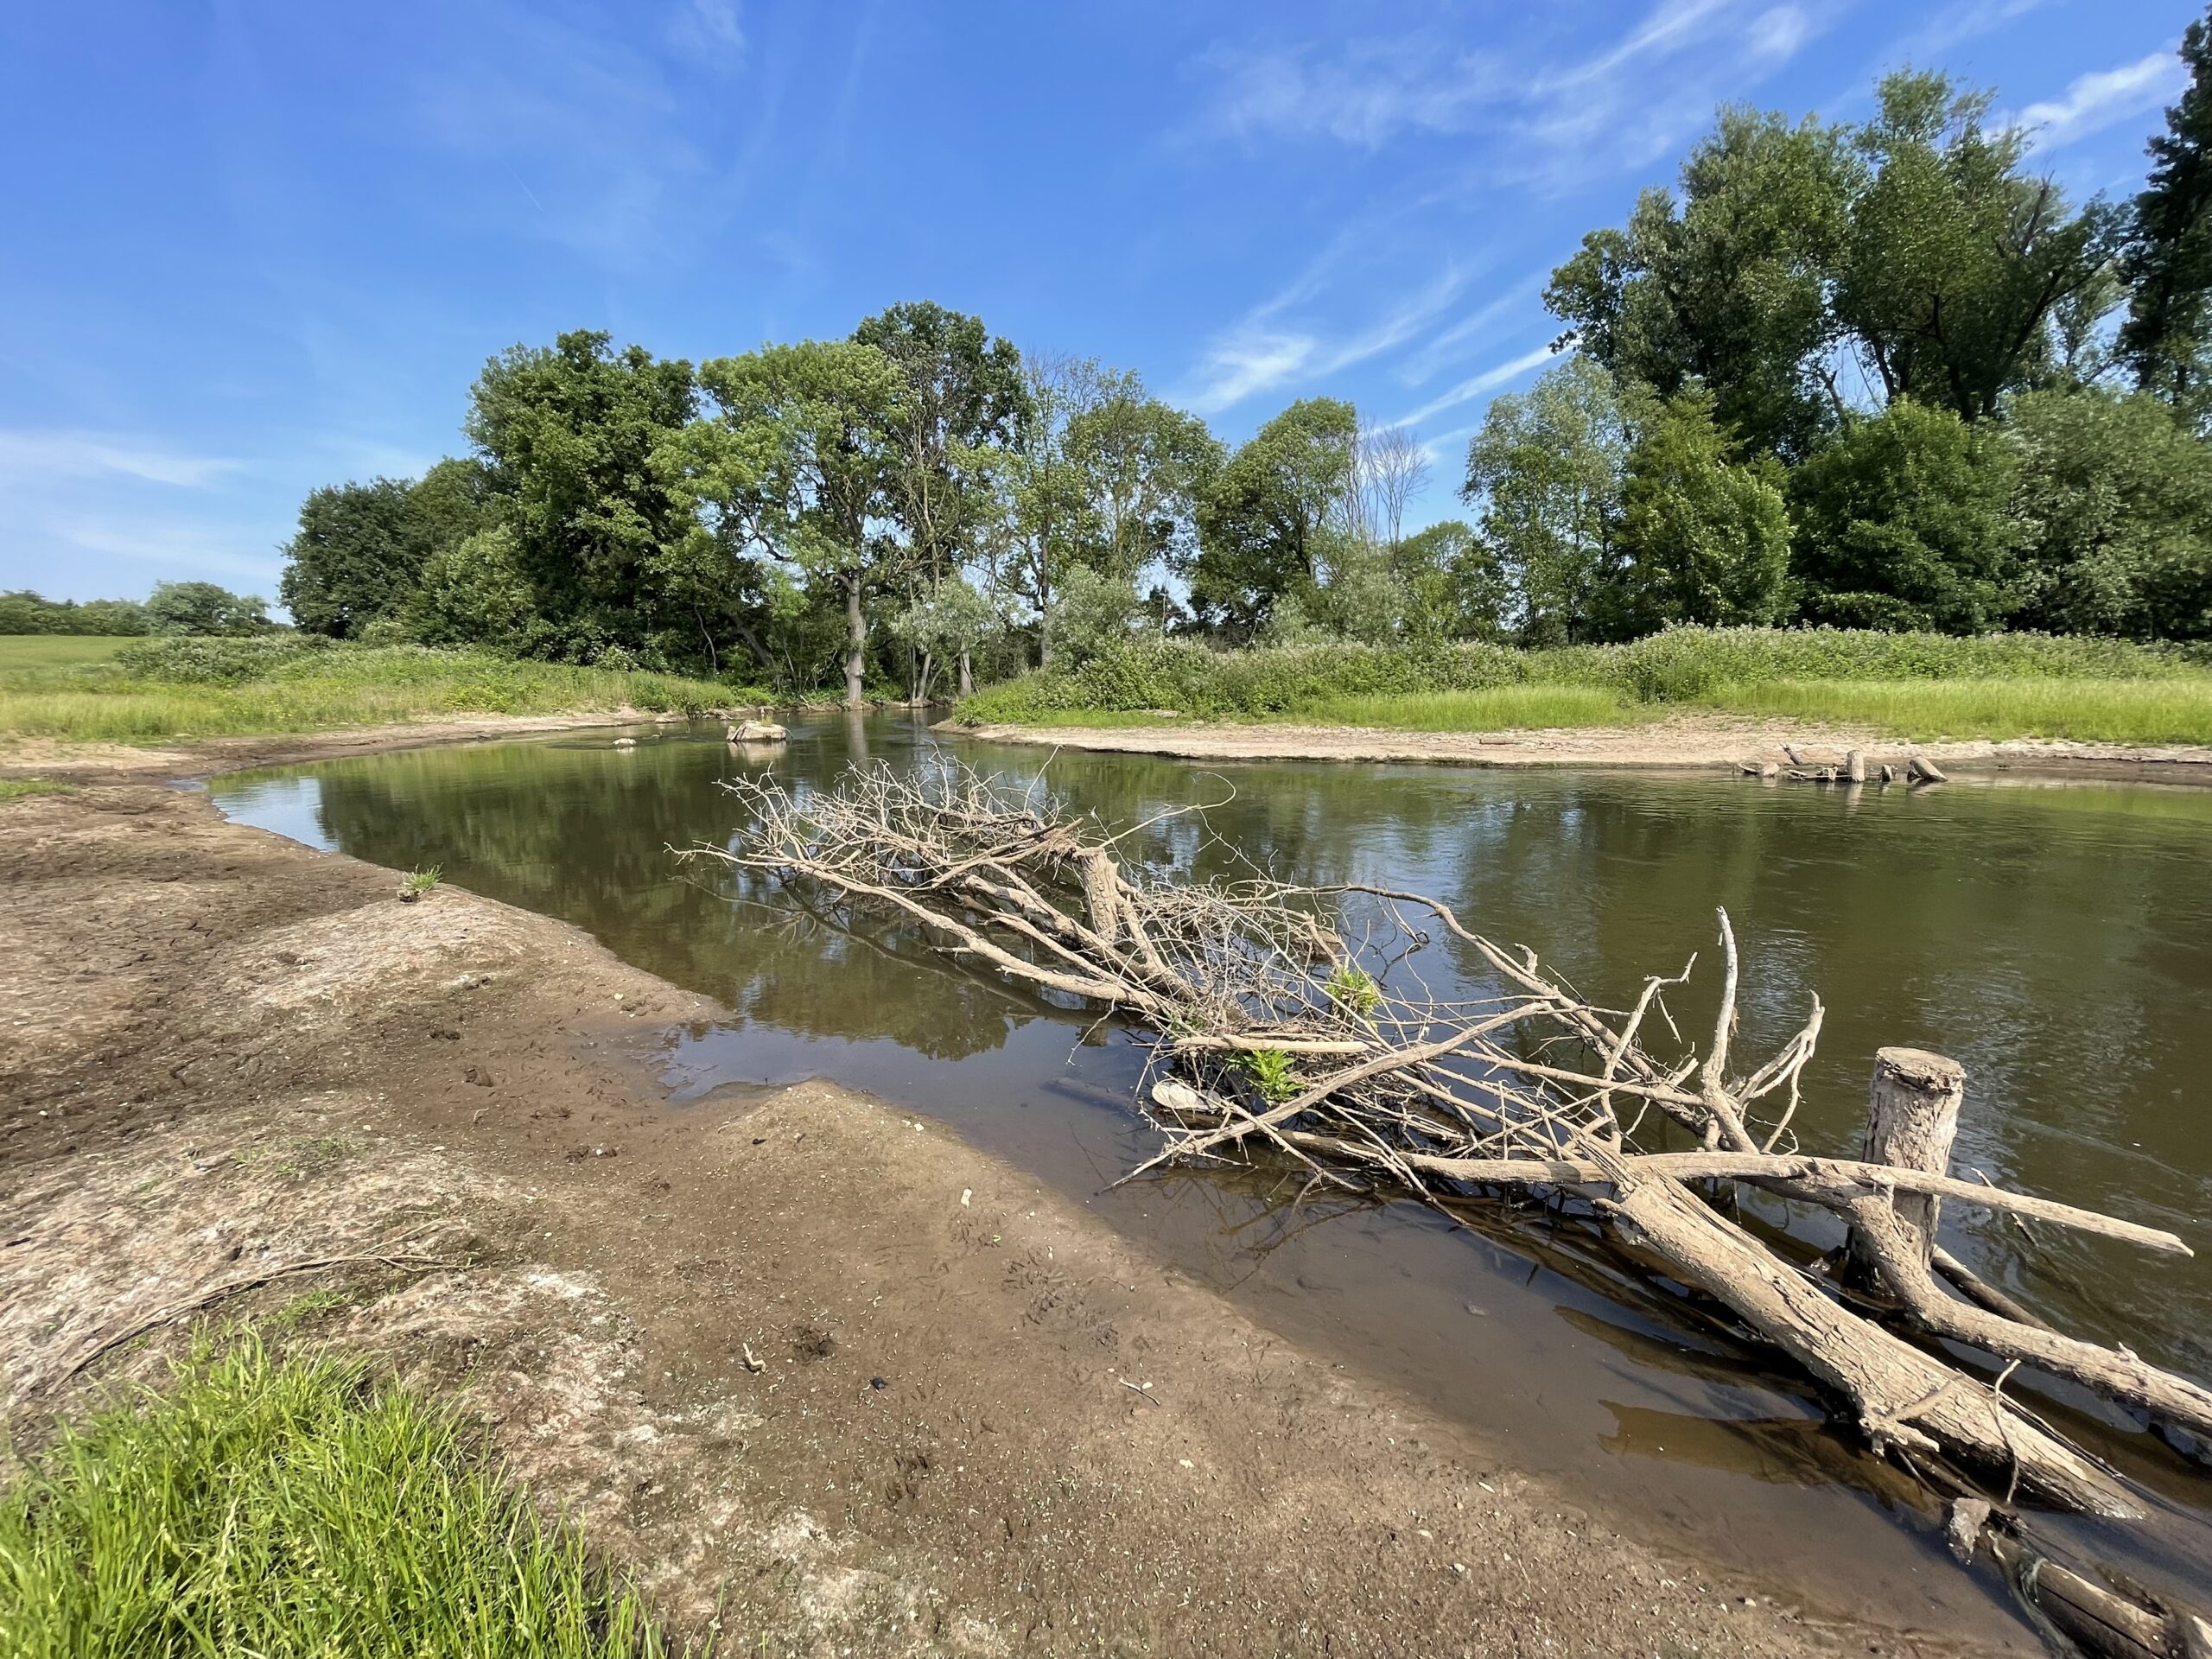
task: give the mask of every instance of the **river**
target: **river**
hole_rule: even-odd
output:
[[[830,785],[854,760],[907,767],[948,746],[914,720],[833,716],[799,721],[780,754],[734,752],[708,727],[639,728],[635,749],[613,749],[611,733],[373,755],[215,780],[216,802],[232,817],[397,868],[437,866],[457,885],[582,925],[625,959],[727,1004],[730,1019],[672,1034],[652,1054],[679,1105],[718,1089],[823,1075],[934,1116],[1094,1205],[1179,1269],[1230,1291],[1277,1327],[1382,1375],[1489,1435],[1502,1459],[1716,1554],[1776,1571],[1833,1605],[1872,1598],[1961,1630],[2005,1617],[1993,1581],[1952,1569],[1910,1484],[1827,1431],[1810,1391],[1530,1211],[1459,1230],[1409,1205],[1280,1205],[1259,1182],[1182,1173],[1109,1190],[1148,1145],[1128,1104],[1140,1057],[1110,1032],[886,936],[852,938],[717,868],[679,868],[668,849],[727,837],[736,812],[720,780],[769,767],[794,785]],[[1145,858],[1205,877],[1249,858],[1287,880],[1370,881],[1430,892],[1491,937],[1529,944],[1586,996],[1618,1006],[1696,950],[1705,970],[1669,1007],[1687,1031],[1711,1027],[1716,906],[1730,912],[1746,976],[1738,1055],[1757,1056],[1795,1031],[1816,991],[1829,1011],[1798,1127],[1808,1150],[1854,1152],[1874,1049],[1902,1043],[1955,1056],[1969,1075],[1955,1170],[2182,1232],[2201,1254],[2176,1262],[1947,1205],[1946,1245],[2063,1325],[2204,1378],[2212,1367],[2212,791],[2146,785],[1965,779],[1933,790],[1780,786],[1703,775],[1270,763],[1225,766],[955,742],[959,756],[1023,785],[1037,779],[1117,827],[1200,801],[1206,818],[1172,817],[1131,843]],[[2154,1494],[2158,1516],[2123,1537],[2069,1523],[2074,1541],[2212,1601],[2212,1481],[2149,1436],[2056,1391],[2040,1401]],[[1446,939],[1416,958],[1440,996],[1487,989],[1471,955]]]

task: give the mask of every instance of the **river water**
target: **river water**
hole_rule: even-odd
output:
[[[2212,791],[2131,784],[1961,780],[1929,791],[1777,786],[1712,776],[1269,763],[1226,766],[942,741],[911,720],[833,716],[798,721],[782,753],[734,752],[709,728],[639,728],[636,749],[613,749],[610,734],[389,753],[215,780],[216,802],[232,817],[397,868],[438,865],[456,885],[580,925],[626,960],[727,1004],[731,1019],[676,1033],[655,1057],[679,1103],[724,1086],[825,1076],[944,1119],[1144,1238],[1179,1269],[1230,1292],[1272,1324],[1391,1379],[1491,1437],[1502,1459],[1717,1554],[1777,1572],[1827,1605],[1877,1605],[1929,1627],[2024,1637],[1991,1580],[1951,1568],[1910,1486],[1826,1430],[1810,1393],[1530,1211],[1456,1228],[1409,1205],[1280,1205],[1259,1181],[1173,1174],[1109,1192],[1108,1183],[1150,1148],[1129,1104],[1140,1057],[1110,1032],[885,936],[851,938],[716,868],[679,868],[668,849],[726,838],[737,814],[720,780],[762,770],[826,786],[855,760],[907,767],[944,750],[1022,785],[1036,779],[1116,826],[1202,801],[1211,839],[1190,817],[1168,820],[1131,844],[1149,860],[1205,877],[1249,858],[1287,880],[1370,881],[1430,892],[1490,937],[1529,944],[1588,997],[1617,1006],[1697,950],[1704,972],[1669,1005],[1685,1030],[1709,1030],[1717,995],[1713,908],[1727,908],[1744,953],[1743,1064],[1786,1039],[1817,991],[1829,1012],[1797,1125],[1808,1151],[1854,1153],[1874,1049],[1901,1043],[1955,1056],[1969,1076],[1955,1169],[2181,1232],[2201,1254],[2177,1262],[1947,1205],[1944,1243],[1982,1272],[2082,1334],[2117,1341],[2202,1378],[2212,1366]],[[2152,1527],[2111,1535],[2066,1522],[2050,1535],[2212,1600],[2212,1478],[2133,1426],[2058,1392],[2037,1400],[2133,1475],[2160,1510]],[[1446,939],[1415,958],[1439,996],[1489,989],[1471,953]]]

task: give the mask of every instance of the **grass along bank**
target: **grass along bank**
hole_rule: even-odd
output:
[[[0,1644],[22,1659],[117,1659],[148,1654],[468,1654],[481,1659],[642,1659],[665,1650],[638,1593],[591,1562],[574,1530],[550,1526],[469,1454],[448,1413],[400,1389],[372,1387],[359,1367],[328,1357],[276,1359],[250,1338],[223,1350],[203,1349],[178,1371],[171,1384],[62,1431],[0,1491]]]
[[[755,700],[753,692],[674,676],[510,659],[483,652],[339,645],[309,636],[277,635],[241,639],[166,639],[112,641],[50,636],[0,636],[0,733],[85,741],[147,742],[188,737],[300,733],[474,714],[546,715],[637,710],[696,714]]]
[[[1220,653],[1176,643],[1153,643],[1110,653],[1071,672],[1031,675],[964,700],[958,716],[969,723],[1125,727],[1196,719],[1330,725],[1402,731],[1471,732],[1631,726],[1689,709],[1865,727],[1916,739],[2050,738],[2132,744],[2212,744],[2212,670],[2179,652],[2107,639],[2025,634],[1964,637],[1820,629],[1681,629],[1625,645],[1529,651],[1476,643],[1381,648],[1333,645]]]

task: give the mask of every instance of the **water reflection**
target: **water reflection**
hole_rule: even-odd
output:
[[[2198,1236],[2212,1205],[2212,1128],[2202,1105],[2212,1066],[2212,792],[2118,785],[1785,790],[1704,777],[1300,765],[1203,767],[1166,760],[963,745],[963,754],[1020,783],[1038,778],[1119,825],[1197,801],[1218,802],[1205,820],[1172,817],[1133,840],[1143,856],[1205,877],[1255,863],[1287,880],[1372,881],[1430,891],[1491,936],[1532,944],[1584,994],[1616,1004],[1711,941],[1713,906],[1729,909],[1747,962],[1741,1054],[1783,1041],[1817,990],[1830,1013],[1798,1123],[1806,1146],[1834,1153],[1856,1144],[1872,1051],[1885,1042],[1924,1046],[1961,1058],[1971,1080],[1957,1161],[1994,1178]],[[639,732],[637,749],[614,752],[603,735],[372,756],[218,782],[216,798],[232,815],[392,867],[437,864],[458,884],[582,925],[627,959],[727,1003],[732,1019],[680,1034],[667,1059],[681,1093],[823,1073],[947,1118],[1048,1178],[1090,1196],[1141,1152],[1127,1106],[1138,1059],[1124,1042],[888,931],[859,938],[718,864],[677,868],[669,849],[728,836],[734,806],[717,783],[739,771],[826,785],[856,758],[909,766],[938,742],[912,721],[836,717],[794,723],[789,748],[733,750],[706,729]],[[1612,1474],[1703,1533],[1789,1525],[1846,1525],[1812,1497],[1745,1499],[1740,1478],[1817,1479],[1885,1511],[1900,1501],[1893,1475],[1817,1432],[1802,1389],[1723,1342],[1688,1346],[1678,1320],[1562,1228],[1545,1243],[1514,1224],[1470,1217],[1497,1246],[1401,1211],[1267,1212],[1262,1194],[1181,1176],[1097,1201],[1173,1255],[1452,1403],[1510,1429],[1527,1465],[1569,1469],[1614,1448]],[[2021,1230],[1953,1205],[1944,1219],[1949,1247],[2075,1326],[2200,1374],[2212,1373],[2212,1255],[2159,1263],[2049,1230]],[[1416,958],[1440,996],[1487,990],[1470,951],[1447,938]],[[2138,1436],[2127,1458],[2167,1493],[2201,1503],[2195,1478]],[[1709,984],[1669,1003],[1685,1030],[1710,1027]],[[1871,1533],[1852,1557],[1852,1581],[1881,1570]],[[1891,1563],[1917,1583],[1917,1555]]]

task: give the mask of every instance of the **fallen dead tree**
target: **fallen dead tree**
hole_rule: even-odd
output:
[[[855,770],[836,791],[793,795],[772,779],[733,784],[746,820],[728,844],[690,851],[792,885],[813,905],[902,918],[932,950],[1001,973],[1052,999],[1115,1015],[1151,1052],[1147,1106],[1163,1142],[1146,1165],[1274,1160],[1312,1185],[1399,1192],[1443,1206],[1530,1193],[1571,1202],[1636,1262],[1705,1295],[1815,1377],[1839,1404],[1839,1420],[1942,1489],[2125,1518],[2141,1508],[2122,1479],[2005,1391],[2018,1365],[2060,1376],[2171,1428],[2212,1440],[2212,1391],[2134,1356],[2058,1333],[1932,1246],[1936,1205],[1943,1201],[1983,1206],[2164,1253],[2190,1253],[2174,1234],[2060,1203],[1955,1179],[1896,1139],[1855,1160],[1814,1156],[1797,1145],[1790,1128],[1822,1021],[1820,1004],[1775,1054],[1745,1065],[1734,1055],[1739,963],[1722,914],[1719,1013],[1701,1046],[1675,1027],[1665,998],[1694,968],[1648,980],[1626,1009],[1596,1007],[1545,969],[1535,953],[1485,938],[1426,895],[1373,887],[1299,887],[1264,876],[1197,884],[1138,868],[1121,853],[1135,830],[1113,836],[1052,802],[951,766],[918,778]],[[1833,1212],[1851,1228],[1853,1288],[1777,1251],[1715,1200],[1742,1189]],[[1442,1001],[1421,993],[1414,956],[1440,931],[1471,950],[1495,988],[1482,999]],[[1904,1114],[1943,1109],[1924,1056],[1884,1051]],[[1914,1336],[1948,1338],[1991,1357],[1994,1382]]]

